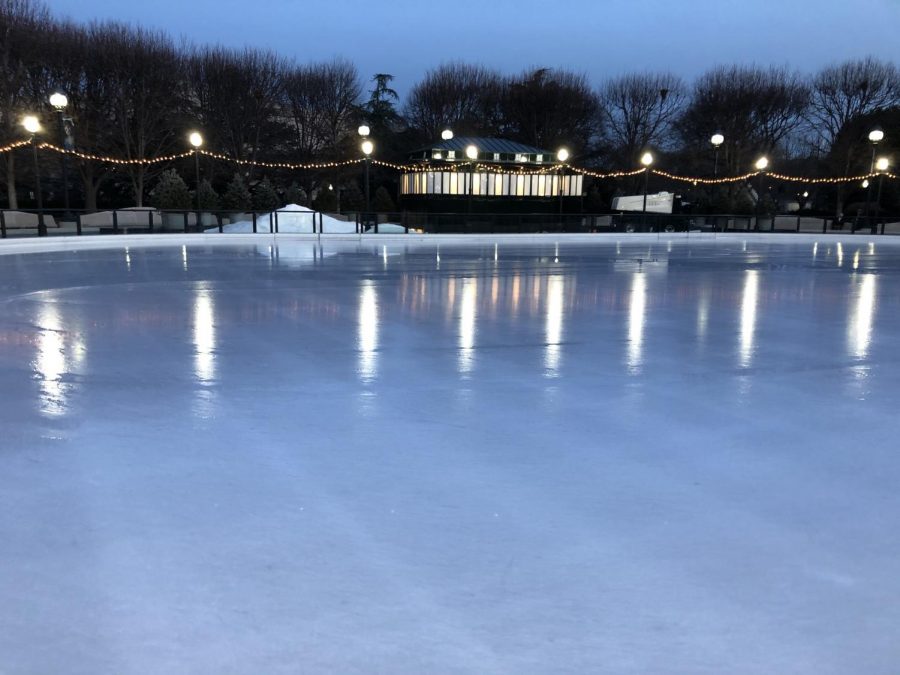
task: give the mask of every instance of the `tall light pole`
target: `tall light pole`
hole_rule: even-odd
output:
[[[760,219],[760,214],[762,203],[762,196],[763,180],[764,174],[769,164],[768,158],[762,155],[754,164],[758,176],[757,193],[756,218],[756,225],[755,229],[759,231]]]
[[[563,147],[557,151],[557,160],[558,186],[559,208],[559,217],[560,225],[562,225],[563,215],[563,170],[570,154],[567,148]]]
[[[49,102],[55,110],[57,114],[59,138],[60,146],[66,151],[66,137],[64,111],[68,104],[68,99],[62,92],[55,92],[49,98]],[[70,203],[69,198],[68,169],[68,155],[62,152],[61,159],[64,205],[65,217],[69,216]]]
[[[365,189],[366,209],[365,222],[367,222],[371,212],[370,189],[370,157],[374,149],[374,144],[371,140],[367,139],[362,142],[361,147],[365,160]]]
[[[652,153],[646,152],[641,156],[640,161],[644,168],[643,202],[642,211],[642,224],[646,225],[647,202],[650,167],[654,160]]]
[[[890,163],[889,159],[886,157],[880,157],[875,162],[874,167],[878,173],[878,184],[877,195],[875,204],[876,218],[880,212],[880,203],[884,173],[889,169]],[[877,219],[876,221],[876,228],[877,226]]]
[[[35,175],[36,198],[38,214],[38,236],[47,236],[46,225],[44,219],[42,195],[40,171],[38,159],[36,140],[36,134],[43,130],[37,116],[29,115],[22,118],[22,125],[31,136],[31,145],[32,149]]]
[[[714,148],[714,177],[717,177],[718,161],[718,155],[720,147],[724,142],[725,139],[723,134],[719,133],[716,133],[711,136],[710,142]]]
[[[476,163],[479,152],[477,147],[473,144],[467,146],[465,152],[467,157],[470,161],[469,183],[468,198],[468,212],[471,217],[472,205],[474,190],[474,183]]]
[[[870,164],[869,174],[875,173],[875,156],[878,144],[883,140],[885,135],[883,130],[877,127],[869,131],[868,138],[872,146],[872,152]],[[867,225],[870,217],[871,185],[866,185],[866,192],[865,213]]]
[[[197,212],[197,225],[199,226],[201,208],[200,195],[200,178],[199,155],[199,150],[203,143],[203,138],[201,134],[195,131],[189,134],[189,143],[195,149],[193,150],[195,169],[195,184],[196,188],[195,201]]]

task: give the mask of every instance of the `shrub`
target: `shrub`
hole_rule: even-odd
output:
[[[162,173],[155,187],[150,193],[151,204],[158,209],[169,209],[178,210],[191,208],[192,204],[191,194],[186,184],[176,170],[170,169]]]

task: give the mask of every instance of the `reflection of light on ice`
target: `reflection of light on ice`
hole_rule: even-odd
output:
[[[741,311],[740,334],[740,367],[747,367],[751,364],[754,346],[755,329],[757,314],[758,292],[758,271],[749,269],[746,274],[743,292]]]
[[[181,252],[182,252],[183,271],[188,271],[188,257],[187,250],[186,246],[182,246]]]
[[[471,371],[474,365],[474,351],[476,330],[477,278],[465,278],[463,282],[459,320],[459,339],[458,368],[461,373],[467,373]]]
[[[818,251],[818,242],[815,242],[813,246],[812,252],[813,260],[814,261],[816,260]]]
[[[854,254],[853,258],[852,267],[853,270],[857,270],[859,268],[860,256],[860,251],[861,250],[857,249]]]
[[[561,343],[563,332],[564,294],[565,281],[562,275],[553,275],[548,279],[545,333],[545,339],[546,345],[544,361],[547,377],[558,377],[561,353]]]
[[[515,315],[517,314],[521,292],[521,280],[519,275],[514,275],[512,283],[512,296],[511,300],[512,306],[512,314]]]
[[[195,352],[195,377],[202,383],[207,384],[212,382],[215,378],[215,358],[216,338],[214,320],[214,305],[211,293],[206,288],[199,288],[195,295],[193,311],[193,337]]]
[[[708,326],[710,302],[710,288],[707,286],[702,289],[698,305],[697,324],[697,335],[702,341],[706,336]]]
[[[55,416],[65,414],[67,407],[67,386],[62,381],[62,377],[67,371],[64,336],[57,306],[52,301],[42,305],[38,320],[41,329],[38,336],[36,357],[34,368],[40,378],[41,396],[40,407],[44,414]]]
[[[359,358],[358,369],[358,375],[363,382],[369,382],[375,377],[377,370],[377,356],[379,323],[378,322],[378,304],[377,293],[374,283],[370,280],[364,280],[360,292],[358,322],[358,333],[357,346]]]
[[[851,355],[859,359],[867,358],[871,341],[876,299],[876,291],[877,277],[872,274],[865,274],[860,276],[858,295],[848,326],[848,346]]]
[[[628,336],[629,341],[627,363],[630,369],[635,372],[639,371],[642,361],[643,336],[645,323],[646,293],[646,279],[644,273],[634,273],[631,292],[629,313]]]
[[[837,267],[841,267],[843,263],[843,249],[842,245],[839,241],[836,246],[837,258]]]

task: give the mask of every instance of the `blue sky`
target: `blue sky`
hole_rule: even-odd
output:
[[[49,0],[54,13],[80,21],[115,19],[159,28],[190,41],[266,47],[301,61],[324,60],[341,55],[356,63],[364,77],[380,71],[395,74],[397,89],[403,94],[426,70],[450,59],[476,62],[513,73],[530,66],[563,67],[586,73],[595,84],[622,72],[665,69],[689,78],[717,63],[731,62],[785,65],[810,72],[825,64],[868,54],[900,62],[900,0],[747,0],[739,2],[732,0],[453,0],[441,3],[434,0],[334,0],[330,2],[300,0],[156,0],[147,3],[117,0]]]

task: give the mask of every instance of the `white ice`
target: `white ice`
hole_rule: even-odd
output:
[[[900,241],[862,237],[605,238],[516,240],[374,237],[345,242],[212,236],[108,239],[93,250],[55,240],[53,252],[0,256],[0,674],[47,673],[895,673],[900,662],[900,489],[897,412],[900,402]]]

